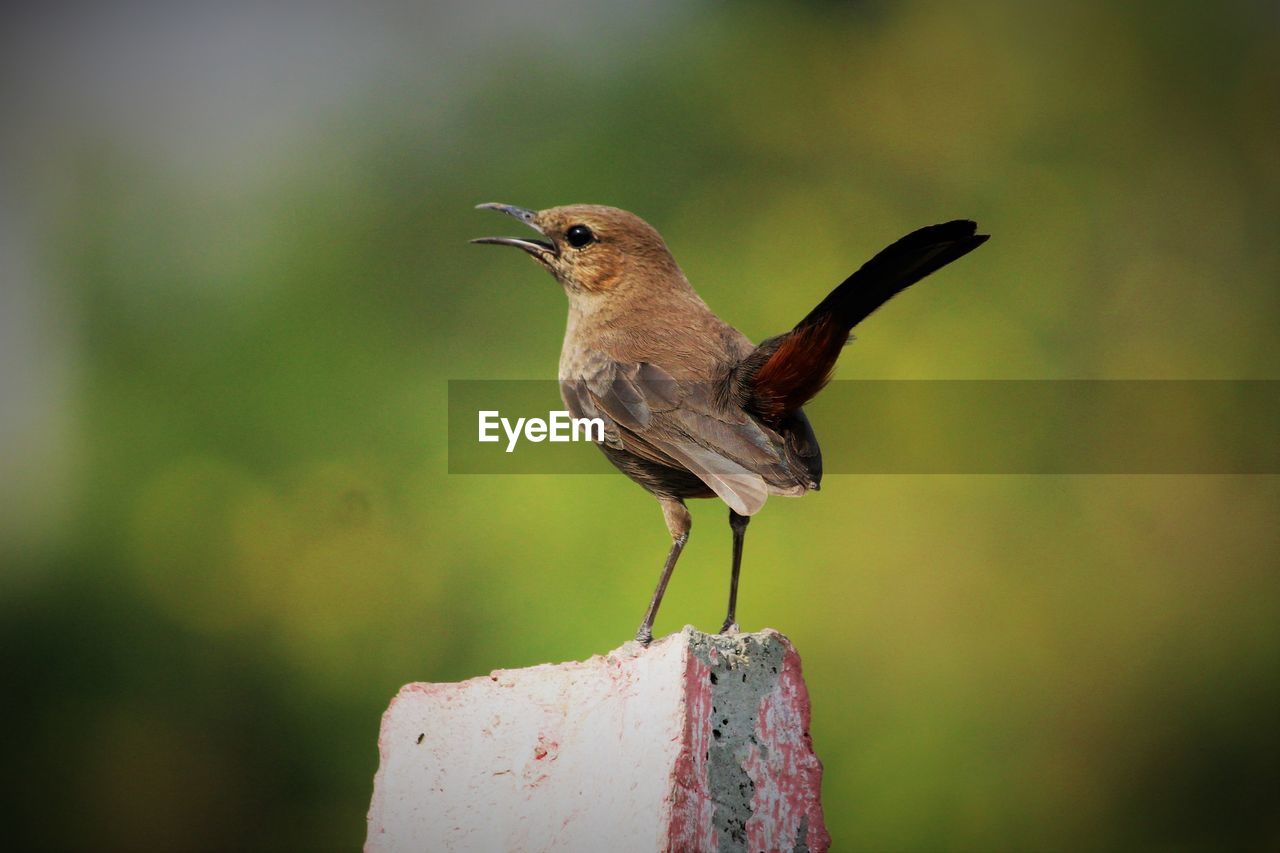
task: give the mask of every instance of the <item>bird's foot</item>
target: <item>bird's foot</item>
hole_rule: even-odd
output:
[[[643,625],[637,631],[635,637],[635,641],[643,647],[647,648],[652,643],[653,639],[651,627]]]
[[[727,618],[719,631],[719,634],[736,634],[740,632],[739,626],[733,618]]]

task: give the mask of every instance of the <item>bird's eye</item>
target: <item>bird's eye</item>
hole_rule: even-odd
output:
[[[582,248],[595,240],[595,236],[591,229],[587,226],[582,224],[577,224],[570,227],[566,233],[566,238],[569,244],[575,248]]]

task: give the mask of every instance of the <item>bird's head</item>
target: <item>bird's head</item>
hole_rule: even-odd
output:
[[[514,246],[526,252],[549,271],[572,294],[602,294],[616,292],[637,281],[654,281],[670,276],[683,277],[658,232],[642,219],[624,210],[605,206],[580,204],[556,207],[535,211],[498,203],[486,203],[477,207],[500,211],[520,220],[539,234],[541,239],[502,237],[482,237],[470,242]]]

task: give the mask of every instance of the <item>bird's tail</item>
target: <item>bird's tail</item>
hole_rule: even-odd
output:
[[[766,420],[779,420],[804,405],[828,382],[839,354],[854,326],[899,292],[983,244],[989,236],[976,234],[976,224],[965,219],[919,229],[891,244],[852,274],[790,331],[763,342],[744,363],[738,373],[738,382],[749,409]]]

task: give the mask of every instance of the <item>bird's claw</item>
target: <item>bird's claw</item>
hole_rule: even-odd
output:
[[[739,625],[733,619],[727,619],[720,629],[719,634],[736,634],[740,633]]]

